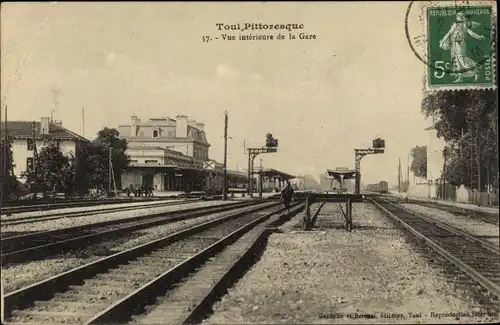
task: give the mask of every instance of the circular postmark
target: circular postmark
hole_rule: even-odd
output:
[[[481,66],[487,66],[486,73],[491,74],[492,56],[494,52],[493,17],[493,6],[489,3],[471,3],[467,1],[457,1],[453,3],[440,1],[410,2],[405,15],[405,31],[407,40],[411,50],[418,59],[434,72],[434,77],[439,79],[447,75],[457,78],[454,83],[466,77],[474,77],[476,82],[479,77],[478,71]],[[488,77],[483,75],[483,79]]]

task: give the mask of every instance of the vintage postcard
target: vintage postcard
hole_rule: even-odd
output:
[[[455,1],[135,2],[1,2],[1,56],[0,151],[1,324],[375,324],[498,323],[500,302],[497,1]]]

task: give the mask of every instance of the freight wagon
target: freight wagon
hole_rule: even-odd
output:
[[[371,192],[387,193],[388,191],[388,184],[386,181],[382,181],[376,184],[372,184],[368,185],[366,189]]]
[[[388,182],[384,181],[380,181],[378,185],[379,185],[379,189],[380,193],[387,193],[388,191]]]

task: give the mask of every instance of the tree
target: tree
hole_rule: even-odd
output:
[[[13,163],[12,140],[7,141],[7,147],[5,151],[5,142],[3,138],[0,138],[0,162],[2,162],[1,166],[5,168],[0,171],[1,175],[0,176],[1,177],[5,175],[4,182],[0,185],[3,186],[3,192],[5,196],[1,198],[2,200],[16,194],[17,180],[15,176],[12,171],[15,166]],[[7,157],[3,157],[6,152]],[[3,165],[3,161],[5,161],[5,165]]]
[[[69,158],[62,153],[60,147],[52,144],[41,149],[33,163],[33,167],[20,175],[27,178],[27,184],[32,192],[43,192],[45,197],[47,192],[63,192],[67,194],[72,193],[75,186],[74,181],[74,167],[72,163],[73,158]]]
[[[108,150],[102,145],[91,141],[81,148],[81,160],[80,171],[78,178],[79,190],[86,193],[89,189],[94,188],[103,189],[107,186],[108,180]]]
[[[422,102],[422,111],[425,116],[436,118],[435,126],[438,136],[446,141],[449,147],[445,174],[446,181],[458,185],[464,185],[470,188],[484,191],[487,185],[492,185],[498,190],[498,111],[497,92],[493,90],[485,90],[471,89],[473,90],[449,91],[444,91],[429,93],[424,93],[424,98]],[[496,36],[496,26],[493,25],[493,40]]]
[[[425,178],[427,177],[427,147],[425,146],[417,146],[411,149],[412,162],[410,168],[410,169],[414,174],[416,177]]]
[[[454,92],[437,92],[426,95],[423,102],[422,109],[425,115],[437,118],[435,125],[438,137],[443,138],[449,146],[450,158],[446,180],[456,182],[460,179],[465,186],[483,190],[488,183],[498,188],[498,169],[497,140],[498,136],[497,125],[498,118],[497,101],[495,92],[490,90],[465,90]],[[460,176],[454,176],[450,172],[461,170]],[[466,167],[468,174],[462,174]]]
[[[117,188],[120,189],[121,187],[121,175],[126,169],[129,166],[130,162],[129,156],[125,153],[127,149],[127,140],[119,138],[119,131],[113,128],[108,128],[106,127],[98,132],[97,137],[93,142],[102,149],[99,150],[106,150],[106,161],[108,161],[109,152],[108,151],[111,147],[111,153],[113,169],[114,176],[116,180]],[[106,175],[110,174],[107,167],[106,169]],[[107,162],[105,166],[108,166]]]
[[[83,160],[81,162],[82,166],[81,171],[82,175],[79,175],[80,182],[82,190],[87,190],[91,188],[107,189],[109,177],[109,150],[111,147],[111,152],[113,171],[116,180],[117,188],[121,188],[121,174],[129,165],[131,159],[124,153],[127,149],[127,141],[119,138],[119,132],[115,129],[106,127],[97,133],[97,137],[91,142],[81,148]]]

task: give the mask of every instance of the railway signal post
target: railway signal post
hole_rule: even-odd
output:
[[[355,169],[356,173],[355,186],[355,194],[360,194],[360,162],[363,157],[370,154],[381,154],[385,152],[385,140],[381,139],[382,138],[378,138],[374,140],[373,139],[372,148],[360,149],[355,149]]]
[[[252,196],[252,180],[254,172],[254,162],[255,158],[260,154],[267,153],[277,152],[278,143],[278,139],[275,139],[269,132],[266,136],[266,146],[259,148],[247,148],[248,152],[248,184],[247,188],[249,196]]]

